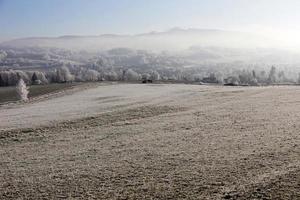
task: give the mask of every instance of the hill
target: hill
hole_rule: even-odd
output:
[[[268,48],[274,46],[274,42],[270,39],[260,36],[248,33],[232,31],[203,29],[185,29],[175,28],[164,32],[153,32],[135,35],[118,35],[108,34],[96,36],[72,36],[72,35],[57,37],[40,37],[22,38],[4,42],[0,46],[5,47],[21,48],[24,47],[50,47],[83,50],[106,50],[114,48],[125,48],[140,49],[156,51],[168,50],[169,51],[178,51],[190,48],[192,46],[199,46],[210,47],[210,46],[226,48]]]

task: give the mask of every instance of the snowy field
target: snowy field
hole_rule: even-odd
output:
[[[60,121],[76,119],[84,117],[96,115],[100,113],[113,111],[116,108],[124,107],[125,108],[144,105],[147,104],[174,103],[181,104],[190,102],[186,102],[185,96],[192,92],[204,92],[208,87],[191,85],[175,85],[171,84],[167,85],[152,85],[130,84],[114,84],[112,85],[106,85],[95,88],[93,88],[69,95],[61,96],[61,97],[22,106],[7,106],[3,108],[0,107],[0,115],[1,119],[0,124],[0,130],[7,129],[28,127],[52,124]]]
[[[300,87],[293,86],[271,87],[232,87],[171,84],[162,85],[122,84],[113,84],[100,86],[43,99],[24,104],[5,105],[0,107],[0,199],[160,199],[300,199]]]

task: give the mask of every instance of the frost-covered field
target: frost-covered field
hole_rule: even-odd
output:
[[[171,85],[112,84],[100,86],[43,99],[24,104],[7,105],[0,107],[0,199],[73,199],[238,199],[300,199],[300,87],[291,86],[273,87],[232,87],[185,85]]]

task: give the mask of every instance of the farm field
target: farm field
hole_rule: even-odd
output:
[[[23,104],[8,104],[0,107],[0,199],[243,199],[300,199],[300,86],[250,87],[232,87],[176,84],[106,84],[94,86],[57,96]]]
[[[70,88],[77,85],[81,85],[78,83],[71,83],[69,84],[57,84],[37,85],[33,85],[29,87],[29,98],[33,98],[38,96],[45,95],[50,93],[57,92]],[[18,99],[15,87],[0,87],[0,104],[4,104],[8,102],[14,102],[18,100]]]

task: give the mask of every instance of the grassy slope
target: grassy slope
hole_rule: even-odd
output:
[[[38,85],[30,86],[29,91],[30,91],[29,96],[29,98],[36,97],[42,95],[59,91],[65,89],[69,88],[75,85],[76,84],[51,84],[47,85]],[[0,104],[3,103],[14,101],[17,101],[18,99],[15,87],[0,87]]]
[[[192,86],[183,88],[179,84],[176,91],[171,91],[168,85],[154,88],[163,94],[155,97],[154,92],[141,97],[135,94],[147,91],[154,86],[126,85],[131,88],[126,97],[133,96],[136,107],[120,109],[109,113],[99,113],[95,116],[54,124],[54,126],[0,131],[0,199],[171,199],[300,199],[300,137],[299,133],[300,87],[271,87],[243,88]],[[91,100],[102,104],[116,95],[111,91],[121,87],[123,91],[125,86],[120,85],[93,90],[97,95],[90,95]],[[151,106],[135,102],[149,99]],[[114,106],[121,105],[126,100],[122,100]],[[12,113],[12,109],[6,111]]]

